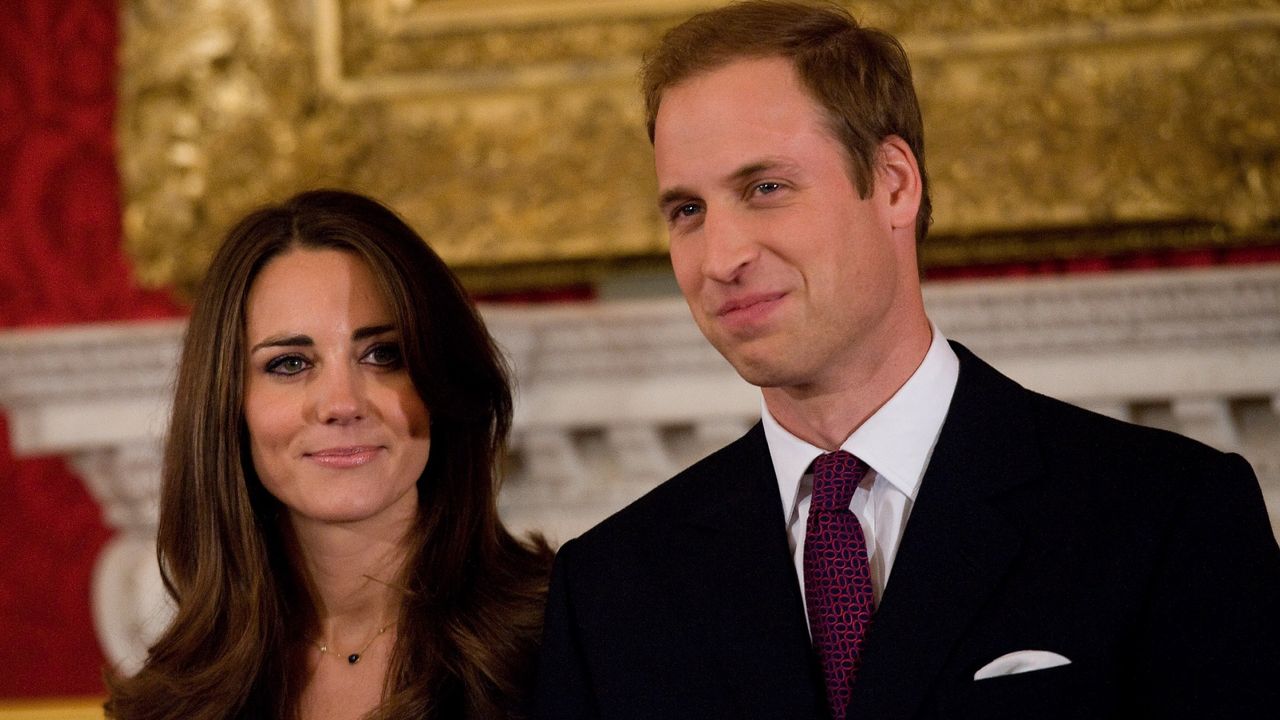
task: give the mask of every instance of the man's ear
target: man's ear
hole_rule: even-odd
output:
[[[913,152],[904,140],[896,135],[889,135],[881,142],[876,170],[877,191],[881,188],[888,193],[891,226],[895,229],[910,228],[913,236],[921,200],[922,184],[918,164]]]

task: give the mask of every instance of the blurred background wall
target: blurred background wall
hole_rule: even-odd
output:
[[[310,186],[341,185],[373,193],[401,211],[461,273],[525,376],[505,512],[522,526],[559,527],[562,540],[750,423],[754,394],[737,387],[684,318],[665,262],[665,236],[653,207],[653,171],[633,81],[638,57],[666,28],[713,1],[697,0],[18,0],[0,7],[0,325],[1,400],[27,411],[71,384],[77,363],[119,363],[124,376],[89,367],[82,384],[75,402],[91,403],[114,388],[162,395],[184,305],[223,229],[248,208]],[[936,223],[922,254],[934,314],[947,334],[970,342],[1019,379],[1122,417],[1190,432],[1270,469],[1280,387],[1264,370],[1280,340],[1280,8],[1273,0],[956,2],[846,2],[863,20],[900,34],[913,61],[925,114]],[[70,469],[53,448],[83,449],[52,436],[79,426],[66,416],[18,453],[8,443],[33,433],[0,420],[0,698],[99,695],[103,658],[90,604],[93,566],[117,526],[146,532],[148,519],[103,521],[101,477],[154,473],[147,443],[130,445],[131,466],[108,454]],[[654,397],[647,377],[677,388],[715,388],[689,416],[655,416],[639,401],[636,423],[614,427],[599,419],[600,392]],[[1208,375],[1217,385],[1171,401],[1168,389]],[[1083,344],[1098,351],[1069,365],[1047,361]],[[1153,377],[1165,387],[1124,392]]]

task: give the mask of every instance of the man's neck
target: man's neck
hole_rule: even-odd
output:
[[[854,362],[820,383],[796,387],[767,387],[761,389],[769,411],[782,427],[800,439],[827,451],[834,451],[903,386],[918,368],[928,352],[932,338],[932,331],[927,319],[922,316],[920,325],[909,329],[884,353],[863,353]]]

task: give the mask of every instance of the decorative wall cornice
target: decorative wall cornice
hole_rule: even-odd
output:
[[[721,3],[700,0],[633,1],[527,0],[485,4],[457,0],[131,1],[125,14],[120,126],[128,248],[144,281],[189,289],[197,282],[220,235],[233,220],[261,202],[317,185],[340,185],[369,191],[402,211],[474,288],[589,280],[622,264],[662,257],[666,236],[653,209],[654,179],[634,76],[639,56],[668,27],[698,9]],[[1263,1],[902,3],[849,3],[865,21],[899,33],[913,58],[927,126],[928,162],[935,188],[935,228],[921,254],[927,266],[942,267],[1173,249],[1280,243],[1280,63],[1280,10]]]
[[[926,286],[926,302],[931,317],[948,333],[999,359],[1020,356],[1052,356],[1060,353],[1109,354],[1146,351],[1176,347],[1184,350],[1205,348],[1280,349],[1280,268],[1269,266],[1253,267],[1103,274],[1068,277],[934,284]]]
[[[1280,390],[1280,265],[1238,267],[994,281],[960,281],[925,284],[925,300],[930,316],[946,334],[1037,389],[1068,399],[1087,401],[1098,393],[1131,401],[1196,386],[1266,398]],[[492,333],[512,361],[517,387],[517,433],[527,428],[585,426],[623,413],[646,422],[675,422],[712,415],[748,416],[759,410],[757,395],[705,341],[678,297],[555,306],[484,306],[481,310]],[[152,402],[151,415],[165,416],[183,325],[181,321],[149,321],[33,331],[0,331],[0,401],[13,413],[18,452],[36,453],[99,442],[105,432],[135,439],[119,421],[94,430],[84,421],[75,425],[93,434],[68,440],[66,428],[23,419],[38,408],[82,408],[105,403],[117,407]],[[1082,376],[1083,382],[1033,372],[1065,361],[1114,370],[1128,361],[1140,364],[1167,357],[1190,368],[1221,361],[1227,365],[1173,388],[1159,369],[1122,387],[1110,385],[1106,377]],[[58,428],[61,440],[46,434]]]
[[[137,323],[109,323],[35,331],[15,330],[0,331],[0,403],[9,411],[12,447],[16,453],[30,455],[62,453],[158,439],[167,423],[171,390],[184,324],[180,321],[168,320]]]

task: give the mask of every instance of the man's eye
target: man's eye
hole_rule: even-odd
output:
[[[763,182],[754,186],[755,191],[760,194],[770,194],[782,188],[781,184],[774,182]]]
[[[674,219],[682,217],[690,217],[698,214],[701,210],[700,206],[695,203],[686,203],[675,208],[672,214],[672,218]]]
[[[296,355],[287,355],[271,360],[266,366],[266,372],[273,374],[287,376],[295,375],[303,371],[309,367],[309,362],[303,357]]]
[[[364,356],[365,360],[374,365],[384,367],[398,367],[402,361],[402,353],[401,349],[398,345],[390,343],[384,343],[373,346],[369,349]]]

